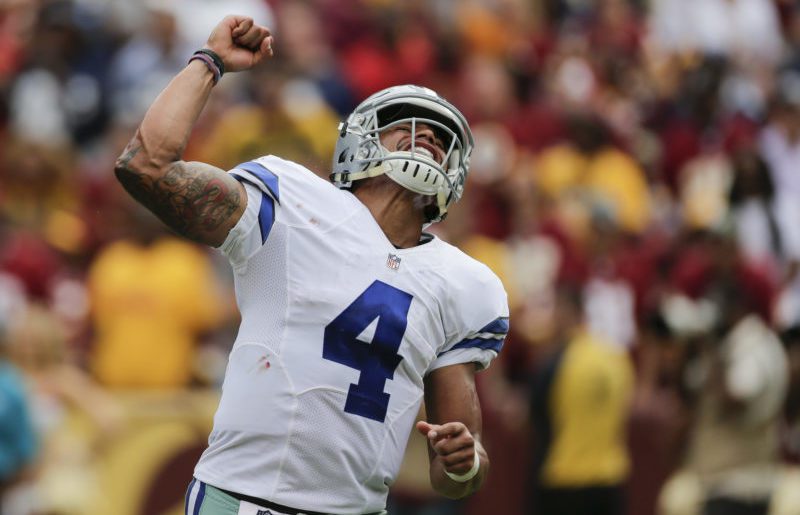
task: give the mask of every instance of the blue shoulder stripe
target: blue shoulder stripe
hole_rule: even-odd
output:
[[[273,199],[265,193],[262,193],[262,199],[258,214],[260,232],[261,234],[262,244],[265,243],[271,231],[271,229],[274,223],[275,216]]]
[[[274,199],[262,191],[262,200],[259,208],[259,212],[258,216],[260,233],[261,234],[262,244],[265,243],[267,238],[270,233],[275,220],[274,203]],[[240,182],[245,182],[251,184],[255,187],[260,189],[258,185],[252,183],[248,178],[237,175],[233,177]]]
[[[473,338],[463,340],[452,347],[438,354],[437,357],[454,350],[469,348],[476,348],[486,350],[490,350],[499,353],[503,347],[504,339],[495,339]]]
[[[485,326],[478,331],[478,333],[488,333],[503,334],[507,334],[509,330],[509,321],[508,317],[500,317]]]
[[[280,202],[279,180],[277,175],[259,163],[254,161],[250,161],[237,165],[235,168],[243,170],[248,172],[259,179],[270,192],[276,201]]]

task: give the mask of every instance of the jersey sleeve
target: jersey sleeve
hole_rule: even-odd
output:
[[[480,265],[480,269],[472,269],[459,280],[452,281],[453,288],[452,296],[446,309],[447,340],[439,350],[435,359],[428,369],[428,373],[438,368],[451,365],[474,362],[481,370],[486,368],[501,350],[509,329],[509,312],[507,296],[501,282],[487,267]]]
[[[235,270],[243,266],[266,242],[275,220],[275,197],[267,193],[257,184],[249,180],[241,180],[247,194],[247,204],[243,215],[229,233],[226,239],[219,248],[228,258]],[[233,170],[231,174],[240,179]]]
[[[240,268],[265,245],[275,225],[279,225],[301,230],[310,228],[323,231],[328,230],[335,216],[349,211],[341,191],[303,166],[272,156],[265,156],[236,166],[227,173],[243,184],[247,193],[247,205],[244,213],[219,249],[228,257],[234,268]]]

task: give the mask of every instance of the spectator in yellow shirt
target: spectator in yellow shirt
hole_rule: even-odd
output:
[[[609,344],[605,343],[581,329],[581,298],[577,290],[566,288],[558,291],[553,352],[546,358],[534,378],[531,399],[531,412],[534,429],[533,509],[529,511],[538,515],[621,515],[625,513],[624,486],[631,466],[626,445],[626,425],[633,388],[633,368],[626,354]]]
[[[223,321],[226,309],[209,257],[193,244],[164,235],[154,237],[150,236],[134,240],[122,240],[111,244],[98,254],[89,271],[89,287],[95,333],[95,339],[91,364],[94,373],[100,382],[110,387],[131,388],[175,388],[189,385],[192,378],[195,348],[204,333],[218,326]]]
[[[586,211],[602,210],[621,228],[632,233],[641,233],[650,222],[652,209],[649,189],[644,172],[631,157],[611,144],[608,130],[601,122],[590,117],[574,115],[569,125],[570,141],[544,150],[537,160],[534,179],[538,189],[545,196],[561,203],[577,199]]]

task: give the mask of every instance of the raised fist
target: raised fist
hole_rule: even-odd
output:
[[[213,30],[207,41],[206,48],[215,52],[223,61],[226,73],[250,69],[266,57],[273,55],[272,48],[272,37],[269,28],[255,24],[252,18],[244,16],[230,15],[224,18]]]

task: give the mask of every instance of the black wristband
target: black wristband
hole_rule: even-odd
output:
[[[206,55],[211,58],[214,63],[220,71],[220,78],[225,72],[225,68],[224,63],[220,56],[215,52],[209,49],[204,48],[196,51],[194,54],[202,54]]]

